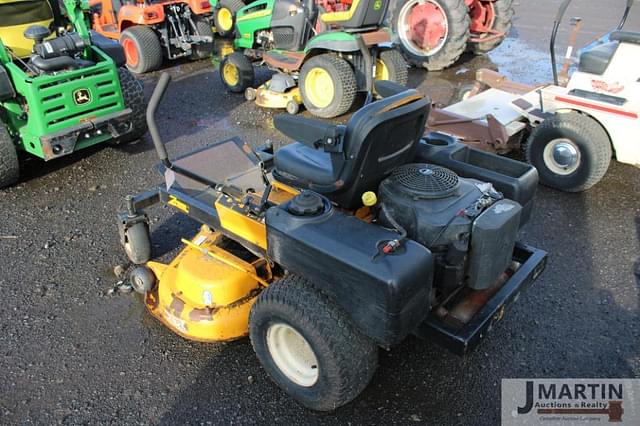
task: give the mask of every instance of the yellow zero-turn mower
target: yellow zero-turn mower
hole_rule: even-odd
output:
[[[120,237],[130,260],[139,265],[129,277],[135,290],[142,294],[149,312],[177,334],[189,339],[211,342],[241,338],[248,334],[261,364],[274,381],[301,404],[315,410],[332,410],[351,401],[367,386],[377,366],[378,347],[389,348],[411,333],[440,343],[460,355],[470,351],[502,318],[506,308],[544,270],[546,253],[516,242],[517,231],[529,217],[537,183],[536,169],[523,163],[474,150],[441,133],[422,137],[431,101],[417,92],[388,82],[379,83],[375,90],[384,97],[357,111],[345,127],[287,114],[276,116],[275,127],[297,141],[274,152],[266,148],[256,151],[238,139],[223,140],[171,161],[168,156],[154,121],[154,114],[170,80],[164,73],[150,101],[147,118],[165,181],[153,190],[127,199],[127,210],[119,214]],[[152,261],[148,222],[144,210],[158,203],[171,206],[203,224],[193,239],[183,239],[184,249],[168,264]]]

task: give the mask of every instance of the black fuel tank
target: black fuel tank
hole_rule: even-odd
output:
[[[266,214],[268,253],[269,258],[284,267],[287,271],[303,276],[332,298],[351,318],[361,331],[375,340],[382,346],[388,346],[399,341],[412,331],[429,313],[430,295],[433,277],[433,259],[430,251],[420,244],[409,240],[396,253],[388,255],[377,255],[381,242],[396,239],[398,234],[338,211],[323,196],[325,211],[318,214],[305,215],[293,214],[287,209],[290,203],[270,208]]]

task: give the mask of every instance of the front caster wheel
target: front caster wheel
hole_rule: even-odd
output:
[[[375,343],[357,330],[348,317],[334,302],[301,277],[290,275],[269,286],[258,298],[252,309],[250,317],[250,338],[257,356],[270,377],[284,390],[303,405],[313,410],[324,411],[333,410],[351,401],[367,386],[377,367],[377,347]]]
[[[289,114],[294,115],[296,115],[299,111],[299,105],[297,102],[293,101],[289,101],[286,105],[286,110]]]
[[[143,222],[138,222],[124,230],[124,249],[130,261],[135,264],[141,264],[145,263],[151,259],[151,244],[149,230],[147,223]]]

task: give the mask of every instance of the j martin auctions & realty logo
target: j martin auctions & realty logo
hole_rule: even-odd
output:
[[[636,379],[502,379],[502,424],[508,425],[560,424],[565,425],[578,425],[595,422],[640,425],[640,410],[638,399],[640,395],[640,380]]]

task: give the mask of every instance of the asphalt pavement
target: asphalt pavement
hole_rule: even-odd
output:
[[[161,180],[154,168],[156,160],[149,135],[138,143],[120,148],[96,148],[55,162],[23,161],[25,171],[19,185],[0,192],[0,424],[248,424],[252,423],[315,424],[498,424],[500,413],[500,379],[519,377],[640,377],[640,282],[640,249],[640,169],[614,162],[604,180],[586,193],[568,194],[540,187],[533,216],[519,240],[550,252],[547,269],[474,353],[462,359],[431,343],[412,338],[380,355],[380,366],[369,387],[354,402],[330,414],[317,414],[301,408],[267,378],[246,339],[224,344],[193,343],[171,333],[145,312],[138,296],[111,291],[118,281],[113,271],[115,266],[129,267],[118,240],[115,213],[123,208],[124,197],[152,187]],[[219,76],[207,61],[167,65],[174,81],[158,114],[161,130],[172,153],[184,153],[209,142],[236,135],[256,145],[269,140],[277,146],[287,141],[272,128],[273,111],[266,111],[223,89]],[[489,57],[465,58],[461,64],[441,74],[412,70],[410,84],[431,95],[438,102],[447,103],[478,67],[494,66],[514,78],[531,83],[550,80],[546,44],[557,1],[519,2],[514,28],[506,42]],[[181,237],[193,235],[197,224],[161,208],[151,211],[154,253],[166,261],[176,252]],[[568,14],[580,13],[586,24],[582,41],[616,25],[623,1],[575,2],[587,5]],[[640,30],[640,8],[629,18],[628,29]],[[147,97],[160,73],[143,76]]]

